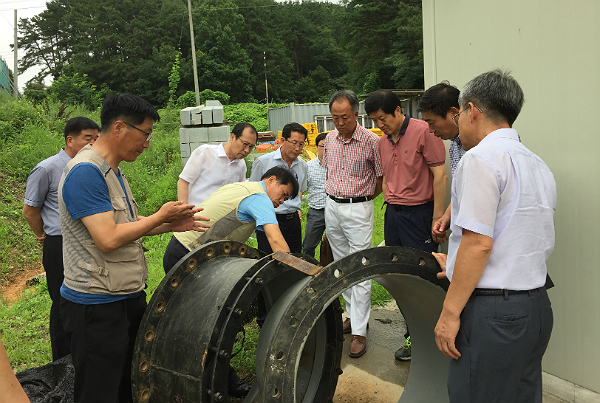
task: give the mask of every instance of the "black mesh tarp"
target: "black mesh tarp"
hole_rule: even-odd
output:
[[[74,369],[70,355],[67,356],[43,366],[26,370],[15,375],[32,403],[74,403],[73,389],[74,383]]]

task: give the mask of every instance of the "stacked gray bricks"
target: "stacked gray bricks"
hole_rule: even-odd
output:
[[[180,112],[181,127],[180,130],[180,141],[181,157],[183,165],[185,165],[190,156],[192,151],[203,144],[217,144],[228,141],[230,137],[230,128],[229,124],[224,123],[224,112],[222,104],[217,100],[207,100],[205,105],[184,108]]]

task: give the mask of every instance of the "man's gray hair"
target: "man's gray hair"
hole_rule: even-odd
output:
[[[349,90],[343,90],[333,94],[330,99],[329,104],[329,110],[331,111],[332,104],[340,98],[346,98],[349,102],[352,109],[354,113],[358,112],[359,108],[359,101],[357,95],[353,91]]]
[[[482,74],[476,77],[467,83],[461,91],[459,97],[459,103],[463,108],[470,102],[480,108],[487,117],[493,122],[500,123],[505,120],[511,127],[520,112],[524,102],[524,94],[518,82],[507,72],[497,69]]]

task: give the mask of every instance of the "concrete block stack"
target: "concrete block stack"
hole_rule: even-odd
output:
[[[196,148],[203,144],[217,144],[228,141],[231,133],[229,124],[224,119],[224,112],[222,104],[217,100],[207,100],[205,105],[184,108],[180,112],[180,119],[181,123],[180,132],[180,139],[181,159],[184,166],[191,154]]]

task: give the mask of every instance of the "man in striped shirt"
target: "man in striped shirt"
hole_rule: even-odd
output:
[[[329,107],[336,130],[331,131],[326,137],[323,161],[323,165],[327,171],[325,189],[328,196],[325,207],[325,219],[328,238],[335,261],[351,253],[372,247],[374,208],[372,199],[380,193],[383,172],[378,150],[378,136],[357,124],[359,103],[356,93],[346,90],[335,93],[330,99]],[[346,302],[348,317],[344,323],[344,333],[352,333],[349,356],[355,358],[362,356],[366,350],[366,333],[370,310],[371,281],[367,280],[352,287],[342,294]]]
[[[303,253],[313,257],[317,246],[321,240],[325,228],[325,219],[324,214],[327,195],[325,192],[326,170],[322,164],[325,141],[327,133],[321,133],[316,138],[315,142],[317,147],[318,157],[313,159],[307,163],[308,170],[307,181],[308,189],[309,193],[308,198],[309,209],[307,215],[307,219],[303,244]]]

